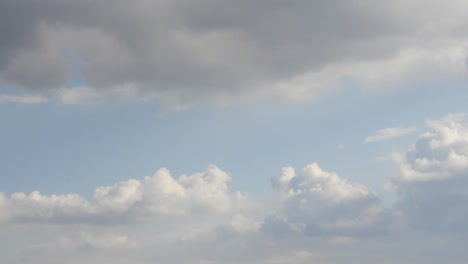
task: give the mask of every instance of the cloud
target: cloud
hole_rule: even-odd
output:
[[[409,135],[417,131],[417,127],[395,127],[391,128],[387,128],[379,130],[375,135],[369,136],[365,138],[364,143],[370,143],[387,140],[397,137],[399,137]]]
[[[109,186],[98,187],[94,192],[91,198],[87,199],[77,194],[53,195],[43,195],[36,191],[29,194],[21,193],[13,193],[9,198],[0,192],[0,205],[1,211],[0,220],[6,222],[19,223],[17,222],[32,223],[48,222],[55,223],[94,223],[99,224],[133,222],[140,219],[154,216],[163,217],[167,216],[184,217],[189,215],[218,214],[228,214],[234,212],[239,212],[252,206],[247,197],[239,192],[230,192],[227,185],[230,176],[215,166],[209,166],[205,171],[188,176],[184,175],[177,179],[173,178],[167,169],[160,169],[152,177],[146,177],[142,180],[131,179]]]
[[[81,105],[88,104],[97,103],[110,100],[117,101],[127,100],[130,99],[140,101],[145,101],[157,98],[157,94],[154,93],[142,91],[137,87],[131,84],[127,84],[109,89],[100,90],[85,86],[80,86],[68,88],[61,88],[56,90],[53,94],[59,102],[65,105]],[[179,108],[174,104],[171,106],[174,108]]]
[[[280,177],[273,179],[273,185],[278,190],[280,197],[279,211],[276,215],[267,217],[262,228],[267,233],[281,237],[285,236],[289,233],[299,233],[311,236],[363,236],[384,232],[387,215],[376,194],[363,185],[350,182],[334,173],[323,171],[315,162],[304,168],[299,176],[294,169],[289,167],[283,168],[283,172]]]
[[[399,199],[397,208],[401,209],[411,226],[433,232],[463,232],[468,230],[468,192],[468,125],[464,120],[464,114],[451,114],[439,120],[427,120],[428,131],[422,134],[413,146],[404,153],[395,153],[391,156],[400,170],[400,176],[391,180],[388,185],[398,192]]]
[[[49,100],[47,98],[39,95],[22,95],[24,96],[18,95],[10,95],[0,94],[0,104],[5,103],[9,103],[30,104],[40,104],[45,103]]]
[[[29,0],[7,0],[2,2],[0,35],[5,36],[0,43],[0,80],[34,91],[59,90],[67,85],[69,76],[78,60],[83,66],[76,73],[86,82],[87,96],[79,96],[67,102],[95,100],[97,96],[107,99],[114,99],[110,92],[125,86],[137,87],[137,93],[125,94],[125,98],[145,98],[158,100],[168,107],[181,108],[203,103],[226,104],[263,98],[295,102],[313,100],[323,91],[340,85],[340,81],[350,77],[359,81],[366,89],[394,89],[409,83],[442,77],[460,77],[466,75],[467,39],[464,33],[468,25],[464,12],[468,5],[463,1],[453,0],[442,3],[438,1],[368,1],[362,0],[340,1],[298,1],[283,3],[263,0],[251,1],[200,1],[196,3],[179,0],[171,1],[113,1],[107,0],[93,1],[45,0],[40,2]]]
[[[207,227],[202,224],[195,228],[191,225],[186,226],[190,229],[177,228],[177,233],[166,233],[166,240],[179,239],[181,235],[187,239],[230,239],[257,234],[261,231],[274,237],[286,237],[292,234],[303,234],[309,236],[363,236],[383,232],[387,215],[376,194],[363,185],[350,182],[333,173],[324,171],[315,162],[305,167],[299,176],[291,167],[284,168],[282,175],[272,181],[279,199],[273,214],[263,210],[253,214],[252,209],[257,208],[255,203],[244,194],[230,191],[227,186],[230,176],[215,166],[210,166],[203,172],[177,178],[172,177],[167,169],[160,169],[152,176],[140,180],[132,179],[111,185],[96,188],[89,199],[77,194],[43,195],[37,190],[29,194],[15,193],[8,197],[0,192],[0,223],[7,224],[82,224],[99,226],[112,224],[129,225],[155,220],[179,225],[193,219],[203,219],[210,218],[217,223],[209,222]]]
[[[254,235],[260,230],[261,224],[257,219],[245,215],[239,214],[235,214],[226,224],[222,224],[215,228],[214,233],[214,240],[232,240],[241,237],[246,237]]]
[[[63,251],[67,252],[80,251],[105,250],[122,250],[136,248],[136,244],[124,234],[89,232],[82,231],[77,234],[64,236],[63,235],[49,243],[44,243],[40,245],[33,246],[30,250],[33,251],[40,251],[44,252]]]
[[[420,136],[414,146],[405,153],[393,154],[393,158],[397,163],[401,172],[401,180],[409,182],[423,181],[434,181],[447,179],[462,175],[468,170],[468,126],[463,122],[464,114],[453,114],[445,117],[440,120],[428,120],[427,125],[430,130]]]
[[[0,192],[0,235],[10,239],[0,247],[0,254],[9,263],[137,263],[218,263],[275,264],[295,262],[300,263],[347,263],[351,262],[374,263],[383,257],[389,263],[439,263],[443,260],[449,260],[453,263],[460,263],[467,257],[464,247],[466,220],[466,180],[459,181],[464,175],[415,182],[402,178],[394,179],[399,188],[399,199],[393,208],[385,208],[375,193],[364,185],[347,180],[312,163],[298,172],[291,167],[283,168],[281,175],[272,179],[276,199],[272,211],[257,207],[241,193],[230,191],[227,184],[231,176],[213,165],[200,172],[175,178],[165,169],[160,169],[153,175],[140,180],[132,179],[111,185],[96,188],[89,199],[76,194],[50,195],[16,193],[8,197]],[[433,130],[423,134],[418,141],[430,136],[428,146],[437,147],[449,145],[464,138],[461,115],[452,115],[438,121],[427,121]],[[409,222],[409,226],[395,225],[396,215]],[[426,259],[420,260],[423,251],[430,252]],[[364,250],[375,253],[361,255]]]

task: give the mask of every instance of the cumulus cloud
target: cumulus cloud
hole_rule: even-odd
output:
[[[298,172],[292,167],[284,167],[280,176],[271,179],[277,199],[273,211],[251,210],[253,203],[240,193],[230,191],[227,184],[231,176],[213,165],[201,172],[175,178],[165,169],[160,169],[153,175],[140,180],[132,179],[107,186],[97,187],[89,199],[76,194],[56,195],[42,195],[38,192],[13,194],[9,197],[0,192],[0,235],[10,238],[8,244],[0,247],[1,256],[9,263],[184,263],[247,263],[252,264],[295,263],[346,263],[350,262],[374,263],[382,258],[389,259],[388,263],[440,263],[440,259],[463,260],[466,256],[462,241],[466,240],[466,235],[445,237],[445,232],[440,236],[429,236],[414,231],[415,227],[433,231],[462,230],[466,226],[467,182],[462,175],[413,181],[400,177],[393,182],[399,186],[399,200],[393,209],[385,209],[376,194],[364,185],[347,180],[312,163]],[[459,145],[466,127],[460,115],[452,115],[438,121],[428,121],[429,126],[435,130],[423,133],[418,141],[428,137],[425,153],[431,153],[428,149],[449,145]],[[386,232],[397,214],[410,222],[409,229],[401,228]],[[421,261],[420,252],[430,249],[431,256]],[[376,254],[356,254],[367,250]],[[446,255],[439,255],[441,247]],[[405,252],[395,257],[395,252]],[[414,148],[423,146],[417,143]],[[141,220],[136,224],[130,221]]]
[[[160,169],[152,177],[146,177],[142,180],[131,179],[109,186],[98,187],[89,199],[77,194],[53,195],[43,195],[36,191],[29,194],[21,193],[13,193],[9,198],[0,192],[0,204],[1,212],[0,219],[4,222],[55,222],[74,223],[78,222],[97,223],[136,221],[142,217],[159,216],[183,216],[201,214],[227,214],[233,212],[241,212],[251,206],[247,197],[239,192],[231,192],[227,186],[230,176],[215,166],[209,166],[205,171],[191,175],[183,175],[177,179],[172,177],[167,169]]]
[[[240,236],[248,236],[254,234],[258,232],[261,226],[260,221],[251,217],[240,214],[235,214],[229,222],[225,224],[218,226],[215,230],[215,238],[223,240],[226,240],[239,237]]]
[[[399,196],[398,208],[402,210],[409,223],[415,227],[431,231],[452,231],[460,232],[468,230],[468,213],[468,176],[468,125],[464,118],[464,114],[451,114],[439,120],[427,120],[428,131],[422,134],[413,146],[406,152],[393,154],[393,158],[400,170],[401,175],[388,183],[398,192]]]
[[[415,127],[395,127],[391,128],[387,128],[377,131],[375,135],[369,136],[365,138],[364,143],[370,143],[387,140],[397,137],[399,137],[409,135],[415,132],[416,132],[417,128]]]
[[[421,135],[413,147],[405,153],[400,154],[396,153],[393,156],[399,166],[401,173],[401,179],[408,182],[417,181],[427,181],[442,180],[462,175],[468,170],[468,128],[465,122],[463,122],[464,114],[453,114],[445,117],[440,120],[428,120],[427,124],[429,131]]]
[[[110,224],[127,224],[135,222],[146,222],[150,219],[158,219],[175,223],[183,219],[210,217],[225,216],[217,220],[223,222],[206,226],[202,224],[195,228],[188,226],[188,230],[181,229],[175,234],[169,232],[165,235],[168,240],[180,239],[182,232],[185,239],[230,239],[258,234],[261,231],[274,237],[286,237],[292,234],[302,234],[310,236],[361,236],[383,231],[386,214],[376,194],[363,185],[350,182],[334,173],[324,171],[315,162],[305,167],[299,175],[290,167],[283,168],[282,176],[273,179],[273,184],[277,192],[278,202],[272,215],[267,210],[254,214],[252,210],[256,204],[244,194],[230,191],[227,184],[230,179],[229,174],[212,165],[202,172],[189,175],[183,175],[178,178],[172,177],[167,169],[160,169],[152,176],[140,180],[132,179],[111,185],[96,188],[89,199],[77,194],[51,195],[43,195],[37,191],[28,194],[22,193],[13,193],[10,197],[0,192],[0,222],[29,224],[33,223],[105,225]]]
[[[69,74],[78,59],[84,66],[77,72],[85,81],[89,90],[80,90],[87,96],[69,96],[67,102],[85,101],[113,97],[114,91],[126,86],[137,87],[137,93],[126,93],[123,97],[156,99],[171,107],[180,108],[206,102],[223,104],[262,97],[291,101],[312,100],[324,90],[337,86],[343,78],[355,78],[367,89],[387,89],[427,77],[457,77],[466,75],[467,40],[464,33],[468,25],[468,20],[462,11],[468,7],[464,1],[398,1],[297,1],[284,3],[261,0],[245,1],[208,0],[193,2],[180,0],[172,1],[112,1],[106,0],[92,1],[46,0],[42,1],[22,0],[2,0],[0,18],[2,40],[0,44],[0,79],[13,85],[33,90],[59,90],[66,86]],[[74,59],[64,54],[72,52]]]
[[[283,172],[280,177],[273,179],[273,185],[278,191],[281,198],[278,215],[267,217],[262,227],[265,232],[277,236],[284,236],[291,232],[314,236],[360,236],[378,233],[384,231],[384,225],[387,216],[376,194],[363,185],[350,182],[334,173],[323,171],[315,162],[304,168],[298,176],[292,167],[283,168]]]

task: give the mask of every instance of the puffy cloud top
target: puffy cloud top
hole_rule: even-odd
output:
[[[57,195],[41,195],[37,190],[29,194],[21,193],[14,193],[9,198],[0,192],[0,219],[4,221],[41,221],[64,222],[97,221],[133,221],[144,215],[156,215],[165,216],[203,214],[220,214],[241,211],[250,206],[246,196],[238,192],[231,193],[226,185],[231,176],[212,165],[202,172],[191,175],[184,175],[177,179],[173,178],[167,169],[160,169],[153,176],[138,180],[132,179],[109,186],[98,187],[89,200],[77,194]]]
[[[266,217],[263,228],[266,232],[282,236],[288,230],[309,235],[366,235],[378,231],[382,223],[384,212],[376,195],[365,186],[357,183],[352,183],[345,179],[341,178],[336,174],[324,171],[315,163],[305,166],[300,175],[296,175],[295,170],[289,167],[283,169],[283,173],[280,177],[273,179],[273,184],[280,193],[281,199],[280,209],[277,216]]]
[[[359,184],[351,183],[344,179],[340,178],[337,174],[324,171],[319,167],[317,163],[313,163],[303,168],[301,176],[296,175],[294,168],[288,167],[283,168],[283,172],[280,177],[273,179],[273,185],[280,191],[290,197],[303,194],[304,193],[311,193],[325,201],[333,202],[337,203],[343,201],[357,199],[374,195],[366,186]]]
[[[392,180],[390,184],[398,190],[399,198],[397,208],[401,210],[409,223],[415,227],[431,231],[438,231],[462,232],[468,230],[468,192],[468,125],[464,120],[464,114],[451,114],[439,120],[427,120],[428,131],[422,134],[413,146],[407,152],[392,155],[401,171],[401,176]]]
[[[405,153],[401,155],[396,154],[394,156],[400,168],[403,181],[416,181],[443,180],[447,178],[458,176],[468,171],[468,126],[464,121],[464,114],[453,114],[447,116],[440,120],[432,120],[426,121],[430,131],[422,134],[414,146]]]

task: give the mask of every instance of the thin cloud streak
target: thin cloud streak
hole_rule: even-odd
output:
[[[394,127],[390,128],[387,128],[377,131],[375,135],[369,136],[365,138],[364,143],[371,143],[388,140],[398,137],[401,137],[409,135],[417,131],[417,127]]]
[[[48,100],[46,97],[38,95],[12,95],[0,94],[0,104],[5,103],[29,104],[42,104],[48,102]]]

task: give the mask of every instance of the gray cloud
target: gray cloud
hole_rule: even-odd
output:
[[[284,99],[311,97],[347,76],[354,76],[373,86],[380,86],[389,81],[383,66],[379,72],[370,74],[355,67],[366,63],[392,63],[391,59],[409,49],[431,53],[444,49],[451,50],[441,59],[454,67],[444,67],[442,74],[458,72],[458,61],[465,61],[465,50],[461,50],[460,59],[449,61],[448,56],[465,41],[460,33],[468,24],[465,17],[456,10],[463,10],[464,2],[450,1],[441,6],[437,1],[415,1],[411,3],[404,1],[301,1],[238,1],[206,0],[194,2],[188,1],[116,1],[22,0],[16,1],[6,0],[1,2],[0,32],[3,36],[0,45],[0,76],[4,81],[28,89],[56,89],[65,87],[72,62],[63,55],[64,50],[74,53],[84,64],[81,73],[91,90],[114,90],[130,84],[135,91],[123,95],[158,99],[169,105],[182,106],[204,102],[227,103],[248,98],[265,97]],[[418,57],[407,56],[403,66],[418,64]],[[312,75],[311,79],[303,80],[300,85],[291,82],[304,75]],[[333,72],[323,77],[321,72],[330,66]],[[408,78],[412,78],[412,72],[423,72],[425,70],[412,68]],[[446,18],[449,12],[454,19]],[[431,67],[422,62],[421,67]],[[109,93],[95,93],[104,96]],[[300,92],[301,96],[293,95]]]
[[[463,232],[468,230],[468,177],[468,127],[463,114],[451,114],[439,120],[427,120],[428,131],[422,134],[411,149],[404,153],[394,154],[394,158],[401,171],[401,176],[392,180],[390,186],[398,190],[399,198],[396,208],[402,211],[411,226],[418,229],[422,229],[432,232]]]
[[[47,102],[47,98],[43,97],[44,96],[32,95],[25,95],[19,96],[21,95],[10,95],[0,94],[0,104],[5,103],[11,103],[30,104],[39,104]]]

